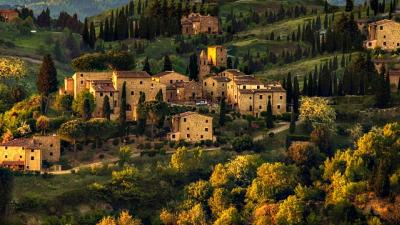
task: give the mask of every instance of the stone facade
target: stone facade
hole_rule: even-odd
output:
[[[260,116],[261,112],[266,111],[267,109],[268,100],[271,101],[272,108],[272,112],[275,116],[286,112],[286,92],[279,83],[265,84],[258,80],[253,76],[246,75],[242,75],[237,71],[226,71],[222,72],[226,77],[230,77],[233,79],[228,83],[227,92],[227,100],[229,106],[234,109],[238,111],[242,114],[248,115],[252,115],[256,117]]]
[[[147,72],[141,71],[136,72],[134,71],[115,71],[113,72],[80,72],[76,73],[70,78],[65,78],[64,87],[59,90],[60,94],[71,94],[76,98],[78,94],[84,91],[89,91],[95,98],[96,108],[93,114],[94,117],[101,117],[103,103],[105,95],[108,96],[110,100],[110,105],[113,112],[112,118],[119,114],[120,91],[122,90],[123,83],[126,82],[127,115],[128,120],[136,120],[136,107],[138,103],[141,92],[145,93],[146,101],[154,100],[157,93],[161,90],[163,94],[164,100],[166,100],[166,85],[158,81],[152,79],[152,78]]]
[[[11,21],[19,16],[18,12],[14,10],[0,10],[0,16],[5,19],[5,22]]]
[[[400,79],[400,70],[390,70],[388,74],[389,76],[390,83],[392,88],[392,91],[397,91]]]
[[[195,142],[205,140],[213,140],[213,118],[209,116],[203,115],[196,112],[186,112],[173,116],[171,120],[171,133],[168,133],[168,140],[174,141],[185,140],[191,142]]]
[[[218,17],[200,15],[199,13],[192,13],[187,16],[182,17],[181,22],[182,30],[182,34],[187,35],[195,35],[204,33],[207,34],[217,34],[221,32],[220,29],[220,25]]]
[[[400,47],[400,23],[391,20],[386,19],[368,24],[368,39],[364,43],[365,47],[369,49],[381,48],[384,50],[393,51]]]
[[[207,99],[216,102],[220,101],[222,97],[227,97],[227,89],[228,83],[232,80],[228,78],[223,76],[211,76],[203,80],[203,96]]]
[[[174,71],[165,71],[152,76],[152,80],[166,85],[169,85],[180,82],[189,82],[189,77],[187,76]]]
[[[60,158],[60,140],[58,136],[35,136],[32,138],[23,138],[15,139],[6,143],[0,144],[0,166],[7,167],[15,170],[38,171],[42,170],[42,161],[53,162],[58,162]]]
[[[228,57],[227,48],[223,46],[218,45],[216,46],[209,46],[207,50],[207,54],[203,49],[201,52],[199,56],[199,63],[198,61],[199,69],[199,79],[202,80],[210,74],[212,70],[210,70],[214,67],[226,68],[227,66],[227,59]]]

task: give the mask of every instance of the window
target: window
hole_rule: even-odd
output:
[[[7,150],[8,148],[6,145],[5,149]]]
[[[134,91],[131,91],[131,95],[134,95]]]
[[[384,35],[383,38],[386,38],[386,35]]]
[[[200,138],[203,139],[203,135],[201,135]]]
[[[397,46],[400,46],[400,43],[397,43]]]
[[[208,132],[208,128],[205,128],[205,131]]]
[[[252,98],[253,97],[249,97],[250,101]]]
[[[31,153],[35,152],[33,151],[35,150],[31,150]]]
[[[53,147],[53,144],[50,144],[50,147]]]
[[[81,81],[81,85],[82,84],[85,82]]]
[[[83,74],[80,74],[81,77],[83,77]]]
[[[208,123],[208,120],[206,120],[205,123]]]
[[[140,81],[140,84],[143,84],[143,81]]]
[[[19,158],[22,159],[22,155],[20,155]]]
[[[187,138],[190,138],[190,134],[187,134]]]
[[[100,97],[103,97],[103,93],[100,93]]]
[[[190,129],[188,126],[187,128],[188,132]]]
[[[277,105],[277,109],[280,109],[280,105]]]
[[[243,89],[246,89],[246,87],[247,86],[243,85]]]
[[[114,93],[110,92],[110,96],[113,96],[113,94]]]
[[[386,46],[386,42],[383,42],[383,45]]]
[[[213,91],[211,91],[211,96],[213,96]]]
[[[212,83],[212,86],[215,86],[215,83]]]
[[[31,156],[31,160],[34,160],[34,156]]]
[[[186,118],[184,118],[183,121],[186,122]]]
[[[52,156],[53,156],[53,152],[50,152],[49,155]]]
[[[259,109],[262,109],[262,106],[260,104]]]
[[[281,101],[283,98],[283,96],[280,96]]]
[[[252,111],[252,106],[249,106],[249,111]]]
[[[225,94],[224,90],[223,92],[222,90],[221,95],[224,96]]]
[[[383,26],[380,26],[380,30],[383,30]]]
[[[260,94],[259,99],[263,99],[263,96],[261,95]]]
[[[170,84],[174,83],[172,82],[174,81],[170,80]]]
[[[370,42],[367,44],[370,46],[372,46],[372,43]]]
[[[5,155],[5,159],[6,158],[9,156]]]
[[[261,86],[257,85],[257,89],[260,89],[260,87]]]
[[[174,135],[173,133],[172,138],[175,139],[175,134]]]

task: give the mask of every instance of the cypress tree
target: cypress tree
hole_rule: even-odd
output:
[[[85,98],[83,104],[83,118],[85,121],[90,120],[91,116],[92,118],[92,113],[89,99],[87,98]]]
[[[104,35],[104,26],[102,20],[100,23],[100,29],[98,38],[101,39],[103,39]]]
[[[84,26],[82,34],[82,38],[84,43],[88,45],[90,45],[90,40],[89,27],[88,20],[86,17],[84,21]]]
[[[197,59],[197,55],[198,54],[194,53],[190,56],[189,61],[189,68],[188,66],[189,72],[189,79],[192,80],[198,81],[199,79],[198,74],[199,72]]]
[[[147,72],[147,73],[151,75],[151,69],[148,57],[146,56],[143,66],[143,69],[142,70]]]
[[[57,73],[54,63],[51,56],[48,54],[43,57],[43,59],[42,64],[39,71],[38,76],[37,74],[36,84],[39,94],[46,97],[51,93],[55,92],[58,88]]]
[[[121,134],[121,136],[123,136],[125,135],[126,125],[126,112],[127,108],[126,95],[126,82],[125,80],[122,87],[121,96],[119,118],[119,122]]]
[[[140,97],[138,102],[137,111],[138,123],[137,127],[137,131],[139,134],[143,134],[145,132],[146,124],[147,121],[144,103],[145,103],[145,94],[144,92],[140,92]]]
[[[313,83],[314,85],[313,78],[311,71],[309,74],[308,83],[308,88],[307,95],[309,96],[313,96],[314,92],[313,94]]]
[[[295,114],[296,112],[296,115],[299,111],[299,98],[300,96],[299,83],[296,75],[294,78],[293,96],[293,110]]]
[[[220,101],[220,107],[219,124],[220,126],[224,126],[225,125],[226,115],[226,104],[225,97],[222,97]]]
[[[296,126],[296,114],[293,112],[291,112],[291,118],[289,130],[289,133],[292,134],[295,132]]]
[[[266,122],[266,127],[269,128],[269,129],[274,127],[273,120],[272,107],[271,102],[272,101],[268,100],[267,111],[266,116],[265,120],[266,118],[265,124]]]
[[[14,178],[13,174],[9,169],[0,167],[0,197],[1,195],[0,202],[0,224],[6,224],[6,214],[10,201],[11,203],[13,190],[14,182]]]
[[[173,71],[173,69],[172,64],[168,55],[165,55],[164,58],[164,64],[163,71]]]
[[[106,120],[110,120],[111,110],[109,99],[110,98],[106,95],[104,98],[102,110],[102,117],[108,119]]]
[[[337,76],[335,72],[333,75],[333,81],[332,79],[333,85],[333,94],[334,96],[338,96],[338,89]]]
[[[155,100],[158,102],[163,102],[164,101],[163,97],[163,93],[161,88],[157,93],[155,97]]]
[[[290,105],[292,104],[293,95],[293,91],[292,78],[290,71],[287,76],[286,83],[286,100],[287,110],[289,113],[290,109]]]
[[[90,26],[90,30],[89,34],[90,32],[89,44],[91,48],[94,48],[95,47],[96,39],[96,34],[95,27],[93,22],[91,22]]]
[[[352,0],[346,0],[346,4],[345,9],[346,12],[351,12],[353,10],[354,6],[354,4]]]
[[[307,75],[304,76],[303,87],[302,93],[304,96],[308,95],[308,88],[307,79]]]

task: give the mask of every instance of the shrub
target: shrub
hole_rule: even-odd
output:
[[[289,148],[291,146],[292,142],[299,141],[309,141],[310,139],[310,137],[306,135],[287,135],[286,138],[286,148]]]
[[[233,140],[232,144],[233,150],[235,150],[237,152],[242,152],[246,150],[252,150],[253,146],[253,142],[251,137],[247,135],[243,135],[245,136],[238,137]]]
[[[213,143],[212,140],[205,140],[204,143],[207,147],[211,147]]]
[[[112,141],[112,143],[115,147],[116,146],[119,144],[119,139],[118,138],[114,138]]]

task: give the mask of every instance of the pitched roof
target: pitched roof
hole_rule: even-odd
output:
[[[172,116],[176,118],[189,116],[194,115],[198,115],[206,117],[210,117],[211,116],[204,115],[197,112],[189,111],[185,112],[182,113]]]
[[[208,77],[215,80],[218,82],[228,82],[232,80],[227,77],[221,76],[210,76],[212,77]]]
[[[184,75],[174,71],[163,71],[165,72],[161,72],[157,74],[153,75],[153,77],[158,77],[159,78],[160,77],[174,73],[182,76],[186,76]]]
[[[231,73],[235,76],[241,76],[246,74],[241,71],[236,69],[228,69],[224,71],[223,72],[223,73],[227,72]]]
[[[5,143],[0,144],[0,146],[15,146],[20,147],[35,148],[35,146],[34,142],[32,138],[16,138],[18,139],[14,139]]]
[[[395,21],[387,19],[382,19],[384,20],[381,20],[370,23],[370,25],[380,25],[391,22],[397,23]]]
[[[11,14],[9,13],[14,14],[18,14],[18,12],[14,10],[8,9],[2,9],[4,10],[0,9],[0,14]]]
[[[114,74],[119,78],[150,78],[151,76],[145,71],[115,71]]]

